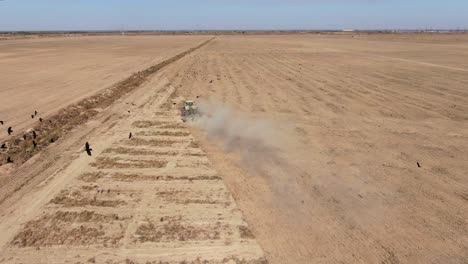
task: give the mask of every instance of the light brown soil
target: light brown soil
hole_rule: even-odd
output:
[[[203,36],[134,36],[130,37],[122,36],[95,36],[91,37],[54,38],[0,41],[0,71],[2,75],[0,91],[0,120],[6,121],[7,125],[13,127],[16,134],[20,134],[38,122],[39,117],[46,118],[60,109],[78,101],[114,84],[125,79],[132,74],[146,69],[193,47],[210,37]],[[6,138],[6,129],[2,129],[0,133],[0,140]],[[31,117],[36,109],[39,113],[33,120]]]
[[[181,61],[183,66],[174,66],[171,79],[181,97],[190,98],[199,96],[239,111],[249,120],[270,122],[273,131],[262,131],[275,150],[247,155],[249,161],[238,151],[225,154],[221,144],[205,139],[204,133],[195,131],[210,159],[216,166],[245,214],[254,234],[272,263],[464,263],[468,258],[468,182],[466,176],[468,169],[468,68],[468,41],[466,36],[372,35],[368,36],[239,36],[219,37],[209,45]]]
[[[468,182],[465,175],[468,170],[468,60],[468,40],[465,36],[357,35],[307,36],[289,35],[285,36],[219,36],[205,46],[152,75],[138,88],[94,114],[91,118],[71,131],[58,142],[48,146],[19,167],[8,165],[0,167],[6,183],[0,187],[5,197],[0,204],[0,263],[375,263],[465,263],[468,257]],[[232,130],[236,145],[226,149],[223,140],[213,140],[201,129],[182,123],[173,102],[197,97],[230,107],[251,124],[267,122],[270,129],[255,131],[268,145],[257,145],[255,141],[243,142]],[[101,37],[103,42],[95,44],[95,54],[106,54],[108,47],[122,47],[130,53],[128,44],[150,47],[154,37]],[[61,83],[61,75],[50,76],[31,67],[31,83],[36,75],[46,83]],[[41,45],[46,50],[54,39],[39,40],[15,40],[22,45]],[[116,56],[99,59],[104,71],[113,72]],[[54,108],[69,104],[76,94],[67,98],[64,94],[55,96]],[[65,47],[84,45],[83,38],[70,38],[62,42]],[[207,39],[186,37],[188,50]],[[9,100],[13,112],[26,108],[28,104],[16,98],[18,106]],[[93,156],[89,157],[82,149],[86,140],[92,144]],[[11,74],[8,80],[13,84],[26,77]],[[25,61],[12,66],[19,70],[29,64]],[[80,76],[80,69],[73,69],[70,76]],[[42,85],[35,93],[41,94],[48,85]],[[146,59],[149,50],[140,49]],[[89,83],[97,81],[88,75]],[[23,92],[33,90],[25,85]],[[76,65],[82,63],[75,55]],[[161,52],[159,47],[150,52]]]
[[[71,130],[57,142],[43,149],[21,166],[10,167],[14,170],[3,174],[5,184],[1,187],[3,199],[0,205],[0,263],[253,263],[266,263],[263,252],[253,236],[246,236],[244,231],[249,229],[227,188],[202,149],[193,145],[193,138],[178,116],[178,111],[165,110],[160,107],[171,97],[175,90],[162,71],[157,71],[139,86],[131,90],[123,99],[117,100],[82,124]],[[92,156],[88,156],[82,147],[88,141],[93,149]],[[133,138],[128,137],[130,131],[134,134]],[[195,165],[202,162],[203,167]]]

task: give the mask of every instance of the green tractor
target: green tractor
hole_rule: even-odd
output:
[[[198,108],[195,104],[194,101],[186,101],[185,100],[184,105],[181,109],[181,115],[183,118],[183,119],[187,117],[192,117],[198,114]]]

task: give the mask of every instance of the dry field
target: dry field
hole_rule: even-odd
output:
[[[100,37],[89,37],[51,38],[0,41],[0,72],[2,73],[0,91],[0,120],[8,121],[8,125],[15,127],[19,132],[37,121],[39,117],[45,118],[60,109],[91,95],[124,79],[134,72],[143,70],[201,43],[209,37],[161,36],[138,36],[132,37],[112,36]],[[0,140],[5,139],[7,134],[3,130],[0,134]],[[34,119],[30,118],[36,109],[40,114]]]
[[[89,121],[77,127],[19,167],[10,164],[0,167],[2,200],[0,207],[0,263],[351,263],[466,263],[468,256],[468,178],[468,39],[467,35],[342,36],[291,35],[287,36],[220,36],[151,75],[145,83],[104,109]],[[131,74],[198,45],[210,37],[183,37],[184,41],[168,41],[159,47],[155,37],[89,37],[100,66],[100,74],[84,68],[63,68],[46,63],[62,62],[59,56],[41,64],[56,68],[53,75],[38,70],[28,59],[47,51],[50,41],[74,65],[88,65],[87,59],[61,48],[57,41],[73,50],[84,38],[3,41],[0,46],[23,47],[16,55],[0,57],[17,63],[6,67],[10,72],[2,83],[0,111],[10,119],[24,110],[26,115],[35,109],[51,114],[60,108],[127,77]],[[212,111],[200,122],[182,123],[174,103],[198,97]],[[131,54],[132,68],[109,51],[111,46],[119,46]],[[53,90],[47,103],[22,98],[31,91],[37,95]],[[93,157],[88,157],[82,148],[87,140],[93,146]],[[15,122],[24,128],[29,124],[20,117]],[[30,49],[39,43],[43,45],[36,53]],[[170,46],[171,55],[160,49],[165,45]],[[104,82],[100,77],[107,73],[113,77]],[[38,80],[44,81],[39,87],[32,84]],[[82,77],[86,85],[77,83]]]

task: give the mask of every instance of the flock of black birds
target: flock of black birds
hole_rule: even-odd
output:
[[[32,131],[32,142],[33,148],[36,148],[37,147],[37,143],[36,141],[37,135],[36,131]],[[7,129],[7,132],[10,137],[14,132],[13,127],[9,126]],[[32,120],[33,119],[38,115],[38,111],[36,109],[31,116]],[[0,149],[4,150],[9,148],[8,147],[6,143],[3,143],[0,148]],[[7,163],[13,163],[13,162],[12,158],[8,156],[7,159]],[[27,134],[25,134],[24,133],[23,138],[26,142],[27,138]],[[5,121],[1,120],[0,121],[0,125],[4,125],[5,123]],[[44,120],[41,118],[39,118],[39,121],[41,122]]]
[[[37,144],[36,140],[37,136],[37,132],[33,130],[31,133],[32,135],[32,144],[34,149],[37,148]],[[93,150],[90,145],[88,141],[85,144],[85,149],[86,153],[90,156],[92,156],[92,152]],[[10,125],[10,127],[8,127],[7,132],[9,136],[13,134],[13,129]],[[0,147],[1,150],[5,150],[9,148],[8,147],[6,143],[3,143]],[[31,115],[32,120],[33,119],[38,115],[38,111],[34,111],[34,114]],[[12,157],[8,156],[7,159],[7,163],[13,163]],[[22,138],[26,141],[28,138],[28,134],[24,134]],[[49,143],[54,143],[56,139],[55,138],[51,138]],[[6,123],[2,120],[0,120],[0,125],[4,125]],[[132,134],[131,131],[128,138],[130,139],[132,138]],[[39,122],[41,122],[45,121],[41,118],[39,118]],[[53,121],[49,120],[50,124],[51,123]]]

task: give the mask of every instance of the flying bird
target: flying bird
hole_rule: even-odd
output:
[[[13,133],[12,127],[9,127],[7,131],[9,136],[10,135]]]
[[[132,133],[130,131],[129,138],[130,140],[132,137]]]
[[[90,146],[88,142],[86,142],[85,147],[85,149],[88,155],[91,156],[92,156],[92,148],[91,150]]]

